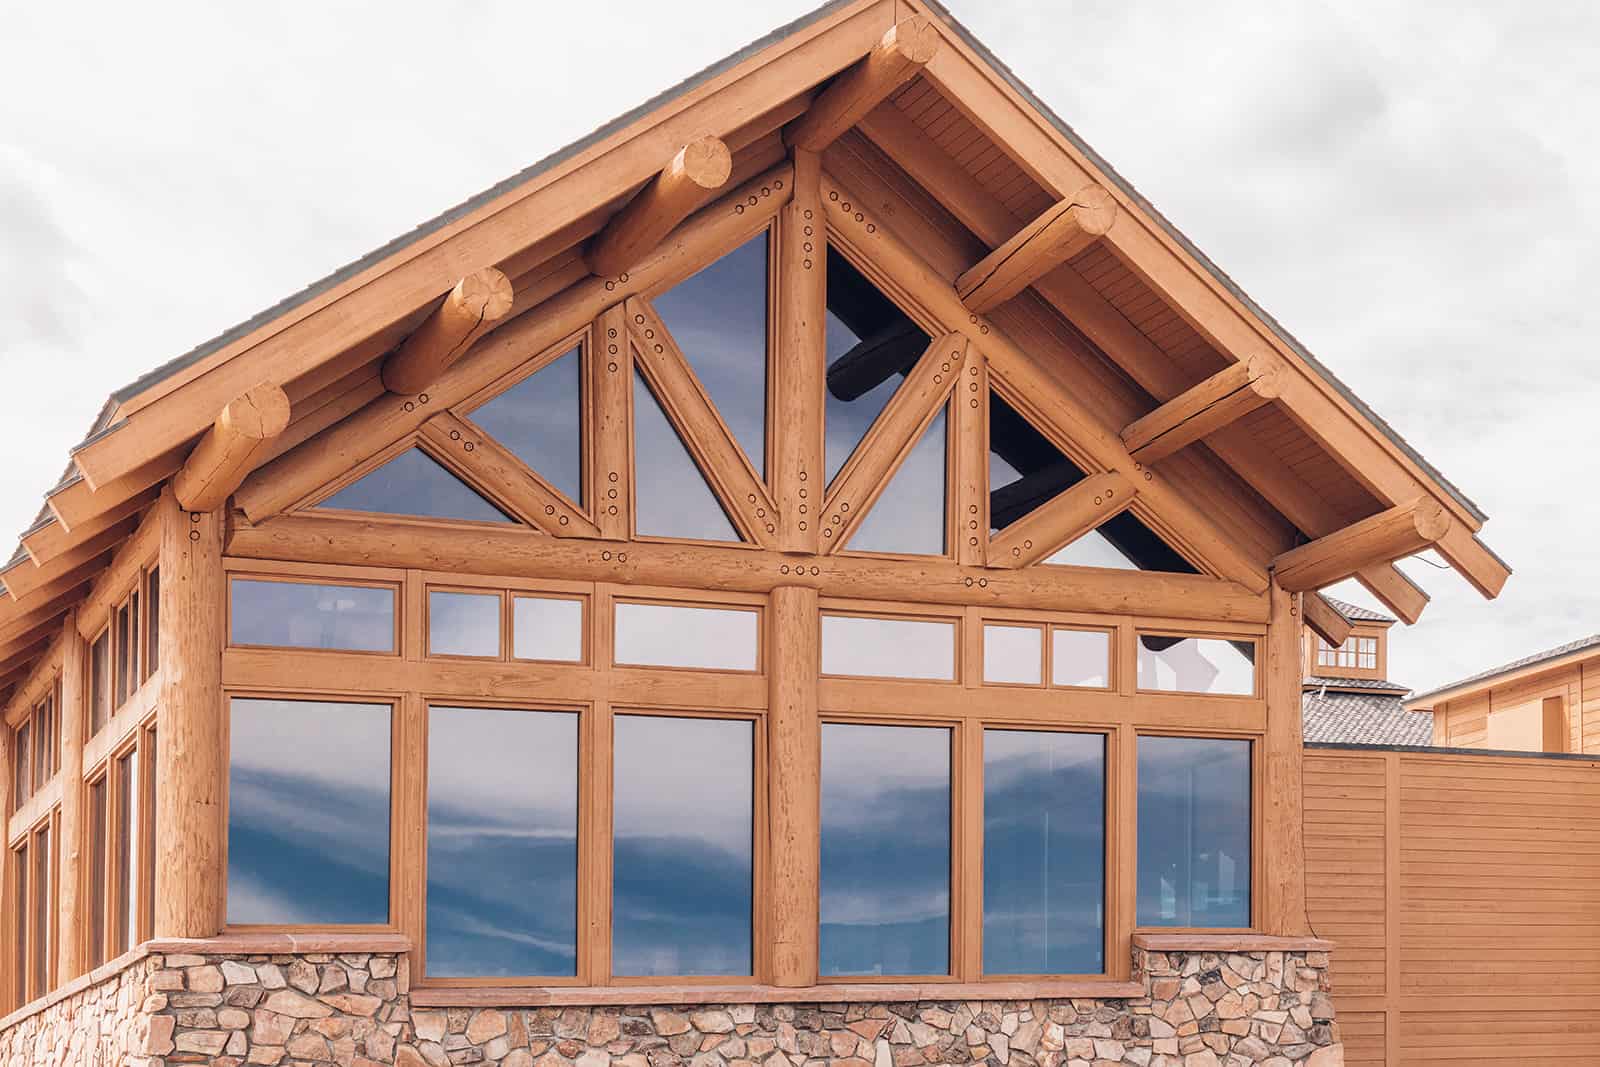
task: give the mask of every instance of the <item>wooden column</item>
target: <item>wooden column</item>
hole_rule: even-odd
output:
[[[161,694],[158,715],[158,747],[155,934],[158,938],[216,936],[224,923],[224,830],[221,805],[226,769],[221,688],[224,592],[221,558],[224,521],[219,513],[184,513],[168,488],[157,505],[162,517],[160,561],[162,603],[160,645]]]
[[[0,941],[6,948],[0,958],[0,1011],[8,1011],[19,1004],[19,998],[12,997],[10,976],[13,953],[10,949],[9,935],[17,928],[17,917],[12,913],[15,906],[10,883],[11,858],[9,847],[9,828],[12,799],[11,747],[13,735],[0,714],[0,932]],[[4,712],[6,704],[0,704],[0,713]]]
[[[1262,764],[1261,872],[1262,899],[1258,908],[1258,921],[1262,932],[1273,935],[1294,936],[1311,934],[1306,907],[1305,860],[1303,820],[1303,749],[1301,695],[1301,616],[1298,598],[1274,583],[1269,590],[1270,614],[1265,644],[1264,691],[1267,707],[1267,726],[1259,754]]]
[[[83,856],[86,821],[84,817],[83,752],[90,710],[88,699],[88,646],[79,633],[77,611],[67,613],[63,622],[62,669],[58,721],[61,738],[61,762],[59,776],[62,785],[58,842],[58,903],[59,931],[57,951],[58,986],[78,977],[85,969],[85,931],[91,926],[83,904],[89,898],[85,892]]]
[[[823,450],[824,379],[826,372],[825,323],[827,246],[821,199],[819,159],[814,152],[795,150],[794,198],[781,214],[779,223],[777,387],[774,398],[776,431],[773,458],[773,488],[779,515],[778,549],[788,552],[816,553],[819,543],[818,520],[825,488]]]
[[[771,984],[790,988],[815,985],[818,971],[818,903],[820,852],[820,728],[818,724],[817,678],[820,667],[820,619],[815,589],[787,586],[773,589],[770,602],[769,725],[770,926],[773,948]]]
[[[620,303],[602,312],[597,319],[589,365],[589,380],[594,430],[590,438],[593,443],[592,508],[594,521],[603,539],[628,540],[632,534],[631,493],[631,468],[629,417],[633,384],[631,348],[624,309]]]

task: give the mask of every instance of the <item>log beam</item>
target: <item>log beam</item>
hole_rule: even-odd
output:
[[[38,591],[77,571],[117,546],[135,530],[137,519],[130,517],[101,532],[42,566],[25,559],[8,569],[0,572],[0,579],[15,603],[30,607],[37,606],[40,602],[36,595]]]
[[[514,299],[513,287],[505,274],[491,267],[480,270],[461,279],[423,323],[385,360],[382,371],[382,383],[391,393],[410,395],[424,392],[485,333],[511,312]]]
[[[1360,569],[1356,575],[1357,580],[1382,603],[1408,625],[1414,625],[1420,618],[1430,599],[1429,595],[1393,564],[1378,564]]]
[[[1080,481],[997,534],[990,542],[989,561],[994,567],[1017,568],[1034,564],[1114,517],[1132,505],[1137,494],[1137,486],[1122,474],[1112,471],[1092,475]]]
[[[1000,246],[958,277],[955,288],[969,308],[982,314],[1009,299],[1046,274],[1060,266],[1110,230],[1117,213],[1117,202],[1105,188],[1091,183],[1070,197],[1053,205]]]
[[[76,614],[71,612],[62,623],[62,668],[58,724],[61,740],[59,776],[62,783],[58,844],[58,912],[60,933],[57,946],[57,982],[64,985],[84,972],[87,946],[83,932],[89,928],[84,896],[83,862],[84,840],[83,752],[88,714],[88,647],[79,632]]]
[[[771,872],[770,893],[770,925],[773,939],[772,984],[785,987],[809,987],[817,982],[820,740],[817,723],[820,622],[816,589],[784,585],[771,591],[770,614],[773,638],[769,680],[769,747],[773,764],[768,777]]]
[[[1123,441],[1136,460],[1146,464],[1158,461],[1232,423],[1274,399],[1280,391],[1277,365],[1262,356],[1246,361],[1236,362],[1128,425],[1121,433]]]
[[[1305,936],[1311,934],[1306,902],[1306,861],[1304,843],[1303,787],[1302,638],[1295,596],[1275,582],[1269,590],[1271,609],[1266,641],[1263,686],[1267,709],[1267,726],[1259,746],[1263,780],[1261,824],[1263,839],[1260,849],[1262,898],[1259,917],[1261,932],[1278,936]]]
[[[793,148],[819,152],[852,127],[896,89],[916,76],[936,55],[940,46],[939,32],[928,17],[919,15],[898,22],[888,30],[870,53],[838,76],[803,115],[786,130],[785,140]]]
[[[1435,545],[1452,529],[1451,515],[1435,500],[1422,498],[1410,504],[1397,506],[1279,555],[1272,564],[1276,580],[1283,589],[1293,592],[1316,590],[1353,575],[1363,568],[1374,564],[1391,562]]]
[[[704,202],[706,195],[726,185],[732,173],[732,155],[727,145],[715,136],[704,136],[684,144],[662,170],[611,219],[590,246],[585,262],[593,275],[613,278],[631,270]]]
[[[1339,648],[1348,639],[1353,629],[1352,623],[1320,593],[1315,592],[1304,595],[1302,611],[1304,623],[1317,634],[1332,648]]]
[[[773,399],[773,418],[777,427],[772,457],[772,492],[778,513],[778,547],[786,552],[815,553],[819,544],[817,512],[824,485],[824,382],[828,374],[825,329],[827,258],[822,206],[820,160],[814,152],[794,152],[793,198],[778,218],[778,388]]]
[[[287,428],[290,418],[290,401],[281,387],[270,383],[262,383],[228,404],[196,446],[173,480],[174,490],[180,507],[188,511],[212,511],[221,507],[265,455],[276,438]]]

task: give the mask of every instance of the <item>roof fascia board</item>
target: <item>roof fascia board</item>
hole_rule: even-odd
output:
[[[1592,644],[1552,657],[1476,678],[1469,682],[1457,683],[1410,698],[1406,703],[1408,710],[1432,710],[1436,705],[1479,695],[1510,684],[1525,681],[1540,674],[1565,668],[1600,657],[1600,640]]]
[[[871,48],[893,22],[897,0],[850,0],[831,4],[764,39],[516,177],[436,219],[240,328],[243,334],[196,350],[181,367],[170,365],[134,395],[126,395],[115,414],[117,433],[100,433],[73,451],[78,467],[93,484],[125,474],[141,457],[168,449],[199,433],[230,399],[263,380],[284,382],[322,363],[381,325],[381,316],[406,315],[447,290],[463,273],[501,260],[571,222],[579,214],[649,179],[682,141],[707,132],[720,135],[849,65]]]

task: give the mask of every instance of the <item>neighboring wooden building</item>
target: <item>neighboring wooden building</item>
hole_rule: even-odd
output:
[[[1408,710],[1403,704],[1410,687],[1389,680],[1388,634],[1397,619],[1326,595],[1322,598],[1350,623],[1350,634],[1337,646],[1308,628],[1305,633],[1303,694],[1304,736],[1306,742],[1395,746],[1417,746],[1430,744],[1433,720],[1426,714]]]
[[[1432,713],[1432,744],[1450,747],[1513,751],[1590,754],[1600,752],[1600,635],[1594,635],[1522,658],[1408,699],[1405,706],[1410,711]]]
[[[1339,646],[1349,625],[1315,590],[1353,576],[1408,622],[1427,601],[1390,563],[1431,546],[1488,597],[1510,572],[1475,536],[1486,518],[1222,275],[943,10],[921,0],[848,0],[822,8],[541,163],[114,394],[0,582],[0,779],[10,781],[1,1062],[31,1065],[68,1046],[86,1062],[357,1063],[658,1067],[799,1063],[1100,1063],[1339,1062],[1324,943],[1308,927],[1301,813],[1303,620]]]

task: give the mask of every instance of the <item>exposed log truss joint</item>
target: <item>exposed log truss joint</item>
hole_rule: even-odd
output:
[[[1005,529],[990,541],[989,565],[1005,568],[1019,568],[1037,563],[1129,508],[1138,492],[1136,484],[1118,472],[1112,471],[1092,475],[1080,481]]]
[[[178,504],[183,510],[207,512],[217,509],[236,491],[274,441],[289,425],[291,404],[283,389],[273,383],[262,383],[228,404],[196,446],[174,478],[173,485]]]
[[[1146,464],[1158,461],[1234,422],[1277,397],[1281,391],[1280,374],[1276,363],[1262,356],[1236,362],[1127,426],[1121,434],[1124,443],[1136,460]]]
[[[425,391],[485,333],[512,312],[514,296],[512,282],[500,271],[490,266],[462,278],[424,322],[386,359],[382,371],[382,383],[391,392],[408,396]]]
[[[856,64],[845,71],[814,101],[810,110],[787,129],[785,139],[791,147],[815,152],[823,149],[856,124],[896,89],[916,76],[935,56],[940,46],[939,32],[929,18],[917,15],[898,22],[887,31],[874,49]]]
[[[1051,206],[1016,234],[960,276],[956,284],[959,295],[971,310],[984,313],[1007,300],[1068,260],[1109,231],[1117,215],[1117,201],[1101,186],[1091,184],[1079,190],[1076,194]]]
[[[1435,545],[1449,533],[1452,527],[1452,518],[1438,502],[1429,498],[1422,498],[1410,504],[1397,506],[1279,555],[1274,561],[1273,568],[1278,583],[1286,590],[1296,592],[1317,590],[1348,577],[1373,564],[1391,562]]]
[[[690,141],[674,155],[665,168],[616,214],[592,243],[585,261],[593,274],[602,277],[615,277],[631,270],[698,207],[708,194],[725,186],[732,173],[732,153],[726,144],[715,136],[706,136]]]

